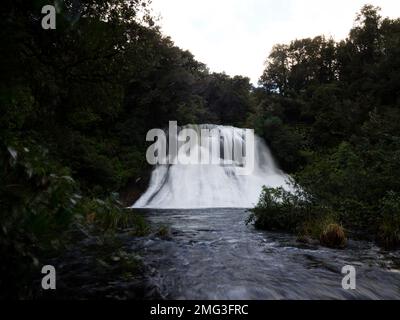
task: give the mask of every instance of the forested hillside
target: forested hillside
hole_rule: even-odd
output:
[[[38,266],[40,253],[49,251],[49,246],[58,248],[63,233],[76,216],[86,217],[96,212],[97,220],[108,219],[106,215],[118,214],[122,205],[131,205],[146,187],[149,169],[145,159],[145,135],[150,128],[165,128],[170,120],[177,120],[179,124],[209,122],[243,125],[251,106],[249,78],[239,76],[232,78],[226,75],[210,73],[204,64],[197,62],[191,53],[177,48],[171,39],[161,34],[151,15],[147,1],[108,0],[58,1],[57,30],[44,30],[41,26],[41,9],[48,1],[4,1],[0,24],[2,49],[0,53],[1,68],[0,97],[1,101],[0,128],[1,183],[0,188],[1,239],[0,254],[10,258],[0,267],[3,274],[12,273],[17,278]],[[18,287],[19,280],[10,277],[9,282]],[[13,270],[17,264],[23,270]],[[118,193],[124,197],[119,200]]]
[[[269,57],[260,82],[262,86],[254,91],[257,103],[256,111],[250,122],[269,143],[283,168],[294,174],[296,181],[311,200],[302,202],[302,197],[289,200],[289,209],[269,202],[270,191],[266,190],[261,198],[268,203],[261,203],[256,213],[260,227],[289,229],[300,233],[313,234],[316,220],[335,222],[352,231],[357,231],[388,246],[399,244],[400,240],[400,38],[400,19],[394,20],[381,18],[378,7],[365,6],[358,15],[347,39],[339,42],[321,36],[311,39],[294,40],[289,44],[275,46]],[[268,215],[262,208],[270,205],[280,207],[287,215],[277,222],[269,221]],[[291,223],[283,222],[287,218]]]

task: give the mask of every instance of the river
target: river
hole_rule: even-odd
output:
[[[158,210],[146,209],[142,211],[153,227],[164,226],[170,230],[170,237],[160,237],[155,235],[134,239],[131,245],[133,250],[139,254],[148,271],[147,279],[159,292],[164,299],[343,299],[400,299],[400,251],[386,252],[369,242],[350,241],[346,250],[335,250],[316,245],[306,245],[298,243],[295,236],[278,233],[259,231],[250,225],[246,225],[245,221],[249,214],[245,209],[222,209]],[[341,284],[343,276],[341,270],[344,265],[353,265],[356,269],[356,290],[344,290]]]

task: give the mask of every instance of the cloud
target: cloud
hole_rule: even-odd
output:
[[[333,37],[337,40],[345,38],[352,26],[356,14],[365,3],[381,6],[383,16],[400,17],[400,0],[340,0],[332,1],[310,0],[205,0],[153,0],[153,7],[156,14],[161,13],[161,24],[163,32],[171,37],[180,48],[190,50],[199,61],[207,64],[212,71],[223,72],[232,75],[238,74],[250,77],[253,83],[256,83],[263,70],[264,61],[275,43],[286,43],[296,38],[312,37],[322,34]]]

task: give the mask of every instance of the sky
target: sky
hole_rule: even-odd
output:
[[[224,72],[231,76],[240,75],[249,77],[255,85],[264,68],[264,63],[274,44],[281,43],[287,43],[295,39],[324,35],[338,40],[346,38],[353,24],[356,14],[364,4],[372,4],[382,8],[381,15],[393,18],[400,17],[400,0],[248,0],[153,0],[154,15],[161,17],[159,23],[165,35],[169,35],[177,46],[191,51],[198,61],[205,63],[212,72]]]

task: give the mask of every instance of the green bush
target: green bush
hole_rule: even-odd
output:
[[[381,202],[381,209],[379,221],[379,227],[377,237],[378,242],[382,244],[384,247],[389,248],[398,247],[400,244],[400,194],[390,191],[387,195]]]
[[[253,222],[257,228],[273,230],[286,230],[294,232],[300,231],[298,230],[302,222],[314,219],[318,215],[318,211],[309,195],[304,192],[299,188],[296,188],[294,192],[287,191],[282,188],[270,188],[264,187],[258,203],[255,208],[250,210],[252,213],[247,223]]]
[[[32,288],[32,281],[40,272],[39,268],[47,258],[56,255],[66,244],[72,244],[80,239],[71,239],[68,232],[78,224],[85,230],[85,234],[113,234],[116,230],[129,229],[132,235],[139,236],[144,235],[150,230],[143,218],[130,210],[124,209],[119,201],[117,194],[112,194],[104,200],[90,198],[81,194],[78,183],[71,177],[68,169],[61,166],[50,159],[46,149],[41,147],[34,141],[25,141],[0,146],[0,161],[1,165],[0,180],[4,183],[0,184],[0,255],[5,258],[0,265],[0,271],[2,275],[0,282],[0,297],[28,298],[35,296],[35,292]]]
[[[270,188],[264,187],[258,203],[255,208],[250,210],[251,214],[246,223],[254,222],[255,227],[259,229],[278,231],[285,231],[297,234],[300,241],[307,241],[308,238],[318,239],[321,244],[331,247],[344,247],[346,243],[346,237],[343,229],[337,222],[337,216],[328,208],[317,205],[312,197],[297,186],[292,192],[287,191],[282,188]]]
[[[118,194],[112,194],[104,200],[87,198],[83,199],[80,206],[80,211],[83,218],[81,222],[84,226],[92,227],[95,232],[99,232],[102,234],[109,232],[113,233],[117,231],[125,230],[129,229],[131,235],[143,236],[149,233],[149,227],[143,217],[131,209],[124,209],[118,198]]]
[[[25,285],[32,281],[32,273],[37,271],[40,264],[40,258],[44,253],[49,254],[53,251],[59,249],[63,240],[63,236],[74,216],[78,211],[80,198],[78,185],[71,177],[68,170],[51,161],[47,156],[47,151],[33,142],[15,143],[0,146],[0,160],[1,166],[0,179],[2,183],[0,187],[0,219],[1,223],[0,238],[0,256],[6,257],[0,265],[2,276],[0,283],[0,295],[5,294],[16,297],[27,297],[33,294],[31,287]]]

